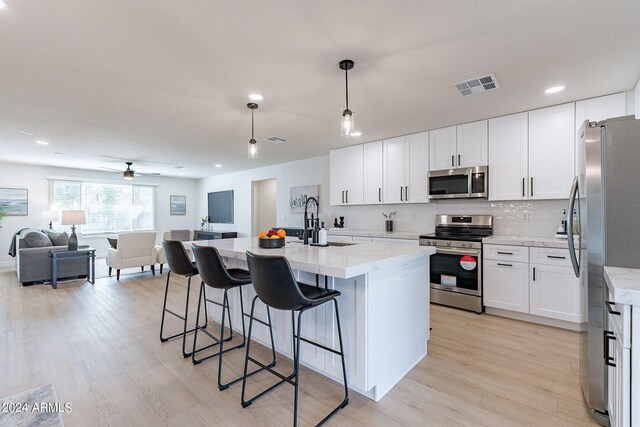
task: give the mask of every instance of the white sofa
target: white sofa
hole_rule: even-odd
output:
[[[194,234],[195,234],[193,230],[170,230],[163,233],[162,241],[167,240],[190,241],[194,241]],[[161,245],[156,245],[157,257],[157,262],[160,266],[160,275],[163,271],[163,266],[167,261],[163,246]],[[190,249],[185,248],[190,258],[193,258],[192,254]]]
[[[110,276],[113,268],[117,270],[117,280],[119,280],[120,270],[124,268],[137,267],[144,269],[144,265],[149,265],[153,274],[155,275],[155,265],[157,258],[156,245],[155,247],[157,233],[155,231],[143,232],[128,232],[118,234],[117,249],[109,248],[107,252],[106,262],[109,269]]]

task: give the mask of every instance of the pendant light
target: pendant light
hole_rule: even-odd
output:
[[[341,136],[347,138],[351,137],[354,130],[354,121],[353,112],[349,109],[348,102],[348,71],[354,68],[354,60],[346,59],[339,62],[339,68],[345,71],[345,95],[346,107],[342,114],[341,125]]]
[[[254,138],[254,110],[258,108],[258,105],[255,103],[248,103],[247,106],[251,111],[251,138],[248,144],[248,159],[258,159],[258,153],[257,142]]]

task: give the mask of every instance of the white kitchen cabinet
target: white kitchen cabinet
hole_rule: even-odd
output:
[[[428,170],[428,132],[389,139],[383,141],[383,199],[385,203],[420,202],[427,202],[426,181]]]
[[[430,131],[429,136],[429,170],[440,170],[454,168],[457,163],[456,161],[457,147],[456,148],[457,141],[456,126],[449,127]]]
[[[528,114],[524,112],[489,120],[489,135],[488,144],[489,158],[488,162],[489,170],[489,200],[519,200],[528,198]]]
[[[487,307],[528,314],[531,321],[540,322],[539,316],[574,323],[585,323],[585,301],[586,291],[581,288],[580,280],[575,277],[566,249],[486,244],[483,247],[483,303]]]
[[[572,267],[568,266],[549,265],[532,263],[530,267],[530,314],[552,318],[577,323],[584,322],[582,295],[580,281],[575,275]]]
[[[340,149],[330,151],[330,203],[333,205],[350,205],[363,203],[363,145],[357,145]]]
[[[476,122],[434,130],[429,133],[429,146],[430,170],[440,170],[461,167],[483,166],[487,164],[487,120]]]
[[[484,295],[483,300],[485,306],[525,313],[529,313],[529,282],[528,263],[507,261],[487,260],[483,261],[484,273]]]
[[[382,203],[383,175],[383,145],[382,141],[376,141],[363,145],[363,204],[375,204]]]
[[[488,120],[479,121],[456,126],[457,141],[457,145],[456,163],[457,167],[464,167],[483,166],[488,164]]]
[[[529,112],[529,157],[529,186],[528,191],[530,199],[568,199],[571,184],[575,175],[574,171],[575,119],[575,103],[569,103]]]
[[[593,121],[599,121],[615,117],[623,116],[627,114],[626,93],[619,93],[580,101],[576,102],[575,121],[575,139],[576,149],[575,170],[579,174],[579,165],[584,163],[584,153],[578,149],[578,145],[580,138],[578,132],[580,128],[586,120]],[[584,196],[584,188],[580,187],[580,193]],[[584,177],[580,182],[585,182]]]

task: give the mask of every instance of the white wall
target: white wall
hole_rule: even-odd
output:
[[[76,177],[89,180],[94,179],[121,181],[117,174],[94,171],[43,166],[6,163],[0,163],[0,187],[15,188],[27,188],[29,201],[28,216],[7,216],[2,221],[0,231],[0,243],[5,247],[0,253],[0,266],[7,266],[14,265],[14,260],[7,253],[14,233],[20,229],[30,227],[47,229],[48,225],[41,218],[42,211],[47,210],[48,192],[47,176],[70,177]],[[156,194],[156,227],[158,231],[158,241],[160,243],[162,232],[171,229],[196,229],[198,225],[198,181],[193,179],[183,179],[163,177],[136,177],[135,182],[158,184]],[[187,200],[187,216],[169,216],[169,198],[170,194],[185,195]],[[96,248],[97,256],[105,256],[108,245],[105,236],[79,236],[79,244],[88,244]]]
[[[639,80],[635,88],[635,115],[636,119],[640,119],[640,80]]]
[[[320,184],[320,213],[329,218],[330,213],[328,176],[329,168],[329,156],[323,156],[314,158],[244,171],[204,179],[199,182],[200,202],[199,215],[205,217],[207,210],[207,193],[213,191],[234,190],[234,224],[211,224],[215,230],[228,231],[237,231],[239,236],[250,236],[252,231],[252,219],[251,215],[252,197],[252,181],[275,178],[277,190],[276,204],[277,210],[277,227],[302,227],[303,221],[303,214],[290,214],[289,209],[289,187]]]
[[[253,186],[253,209],[259,211],[253,217],[252,235],[257,235],[261,231],[266,231],[277,225],[277,183],[275,179],[266,179],[268,180],[254,181]]]

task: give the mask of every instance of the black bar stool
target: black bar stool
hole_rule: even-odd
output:
[[[167,276],[164,298],[163,308],[160,332],[160,338],[161,342],[165,342],[171,339],[182,336],[182,351],[185,358],[191,356],[191,352],[186,353],[186,335],[191,332],[194,332],[195,328],[187,331],[188,323],[188,314],[191,278],[198,274],[198,268],[190,259],[181,241],[165,240],[162,242],[168,265],[170,269]],[[170,278],[172,273],[180,275],[188,278],[184,315],[179,314],[167,308],[167,301]],[[183,320],[183,332],[178,333],[168,337],[164,337],[163,333],[165,321],[165,313],[168,313],[182,320]],[[208,319],[205,306],[205,318]]]
[[[218,356],[218,386],[221,391],[233,384],[242,380],[244,375],[224,384],[221,380],[222,372],[222,354],[245,346],[246,338],[244,316],[250,317],[244,312],[242,290],[239,288],[240,307],[242,314],[242,342],[228,349],[224,349],[224,342],[230,341],[233,337],[233,333],[228,295],[228,291],[250,284],[251,278],[247,270],[235,268],[227,269],[215,247],[193,245],[193,251],[197,266],[202,280],[200,288],[197,313],[197,318],[191,355],[193,364],[198,364],[205,360]],[[222,307],[222,318],[219,338],[216,337],[205,329],[207,325],[199,326],[200,308],[204,300],[205,309],[206,303],[210,302]],[[271,324],[270,310],[267,308],[267,323],[259,319],[254,319],[269,328],[272,348],[272,361],[263,367],[255,370],[247,375],[245,369],[245,375],[250,376],[264,369],[274,367],[276,359],[274,340]],[[207,298],[205,292],[205,284],[211,288],[223,290],[223,298],[222,303]],[[197,343],[198,331],[203,333],[215,341],[214,343],[197,349]],[[216,346],[220,346],[218,351],[211,355],[197,359],[196,354],[206,349]],[[225,313],[229,323],[230,334],[228,338],[224,338],[225,320]]]
[[[248,400],[245,399],[246,376],[244,377],[241,398],[242,406],[247,407],[256,400],[285,382],[293,385],[295,389],[293,426],[297,426],[299,373],[300,341],[307,342],[325,350],[341,356],[344,384],[344,400],[316,425],[321,425],[337,412],[348,404],[349,399],[340,321],[336,297],[341,295],[340,291],[326,289],[297,282],[287,259],[282,256],[262,256],[247,252],[247,259],[249,270],[253,279],[253,285],[257,295],[253,300],[251,309],[248,338],[245,360],[244,373],[246,374],[249,361],[262,366],[259,362],[250,357],[252,323],[255,304],[258,298],[269,307],[281,310],[291,311],[293,338],[294,368],[292,373],[286,376],[269,368],[266,369],[281,379],[280,381]],[[301,320],[303,312],[333,300],[335,310],[340,349],[339,351],[301,337]],[[296,332],[294,312],[298,311],[298,323]]]

